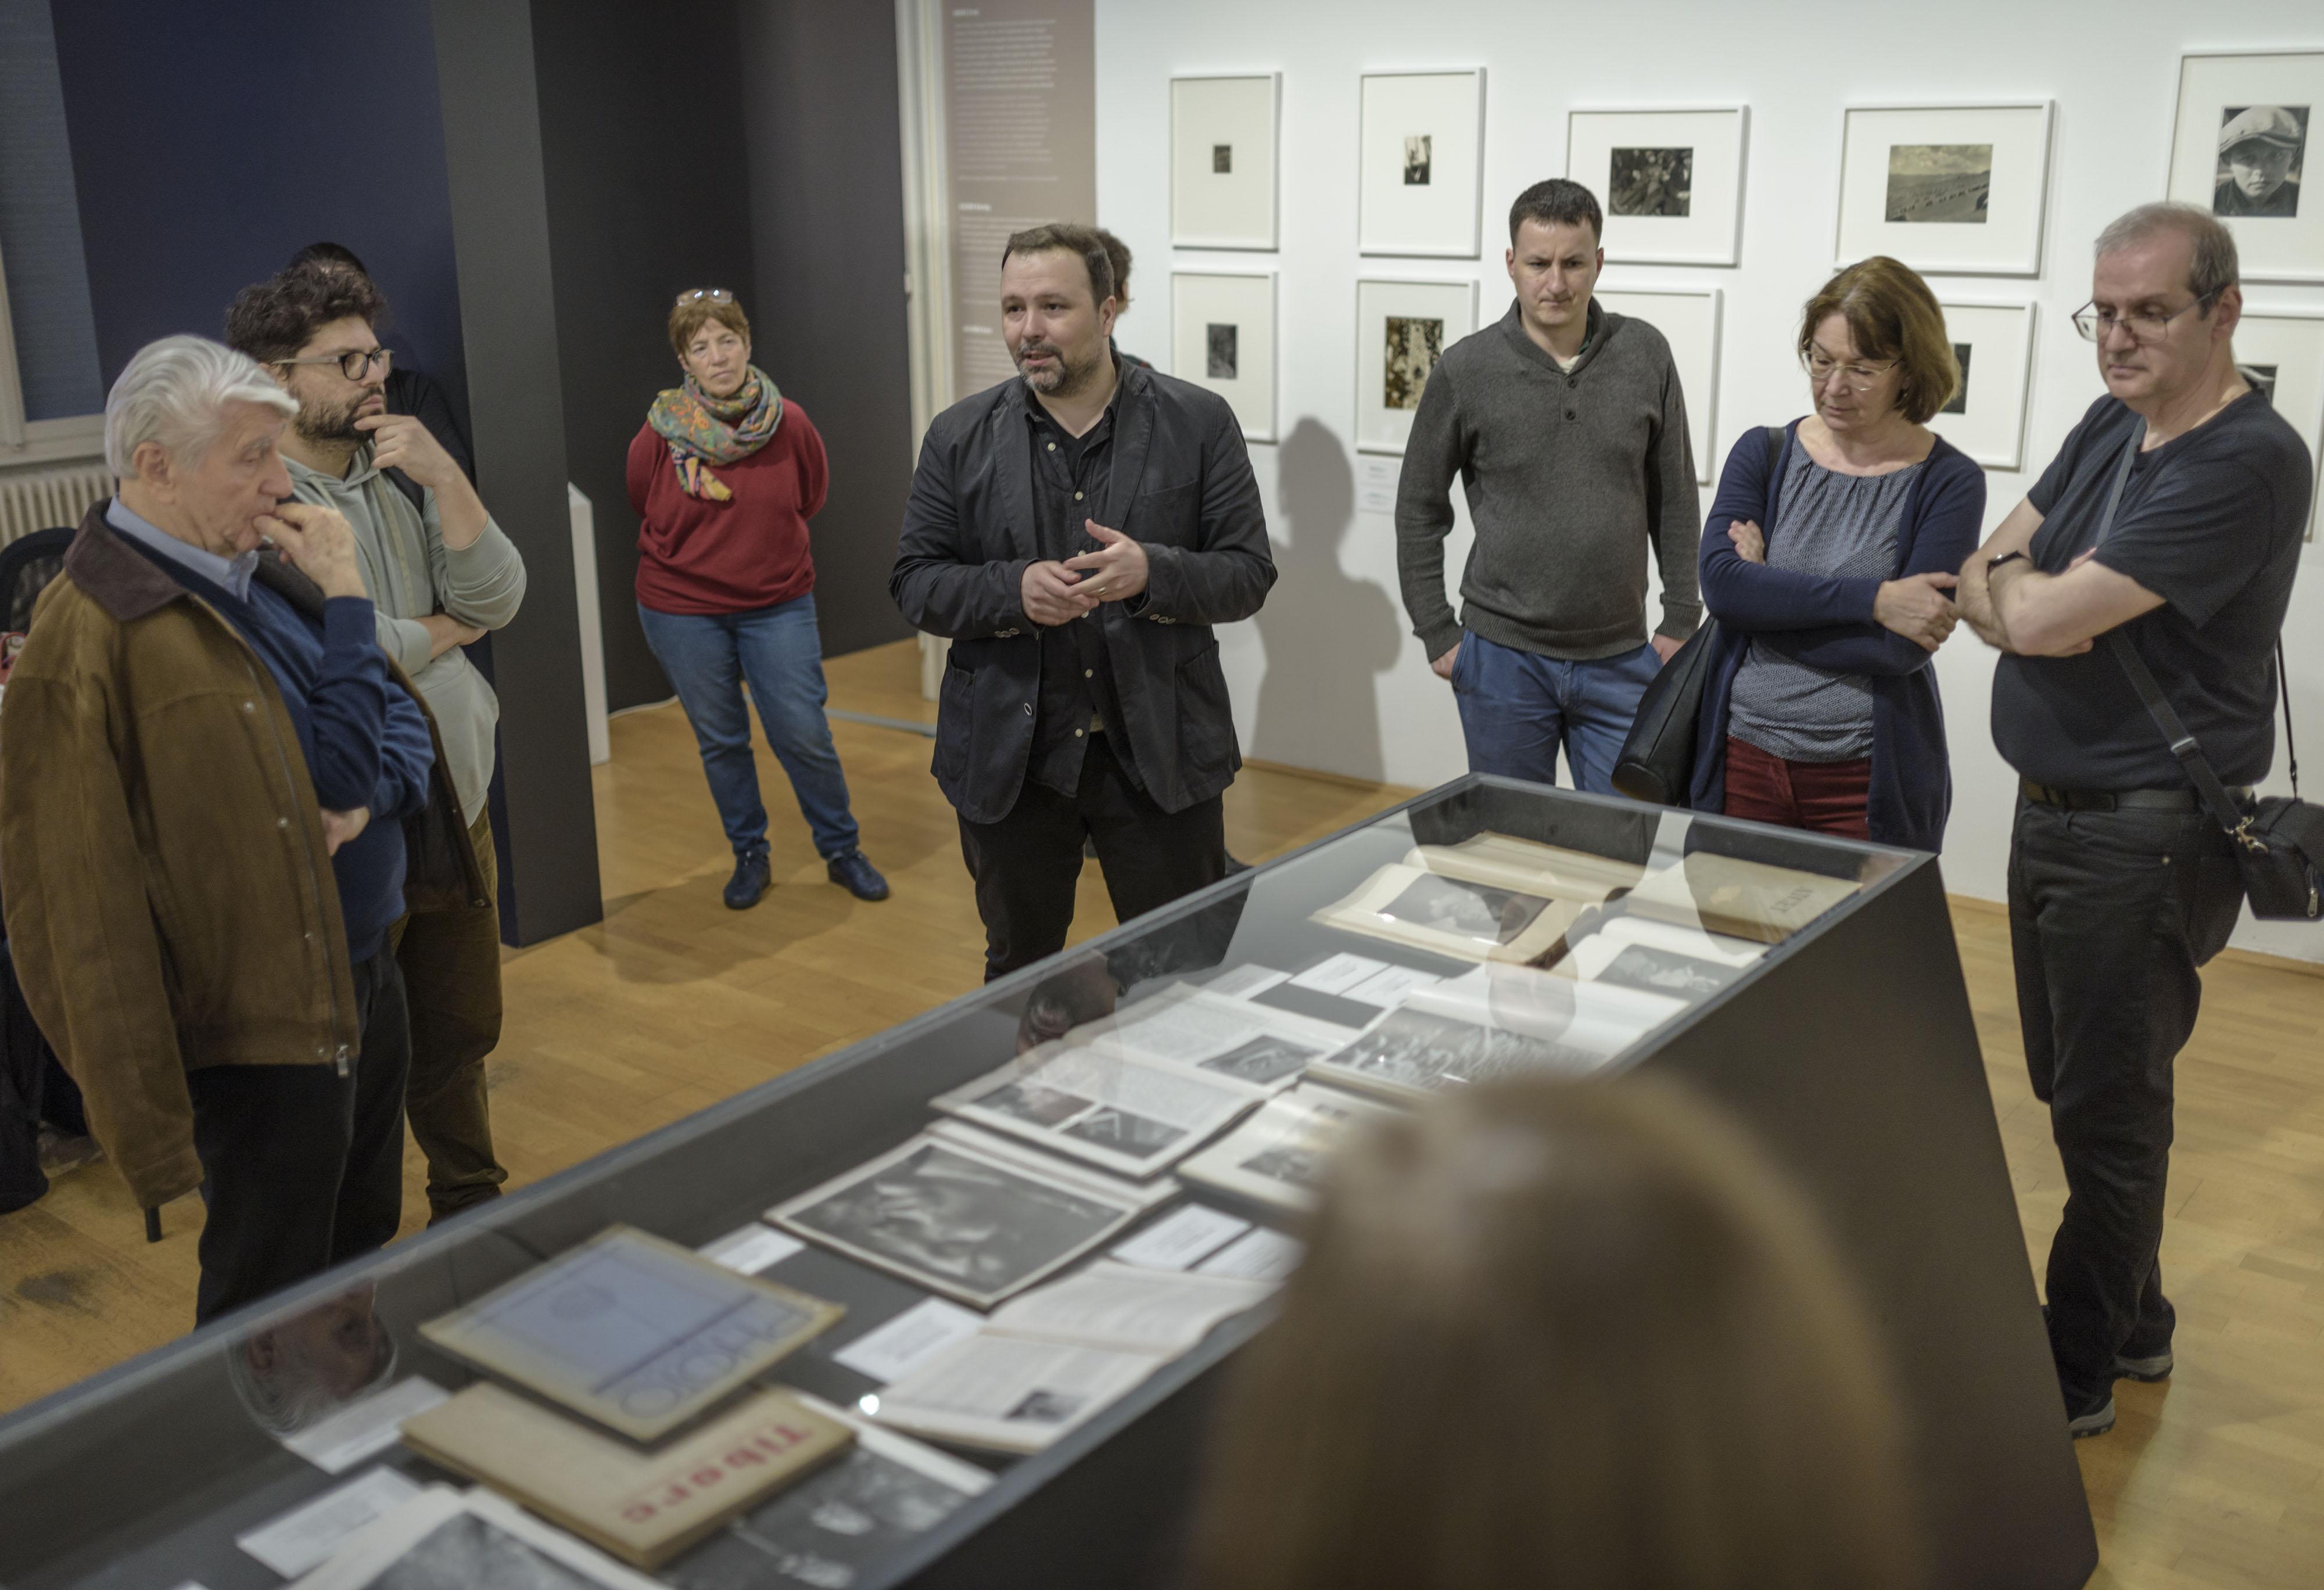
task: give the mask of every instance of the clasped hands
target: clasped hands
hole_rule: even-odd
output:
[[[1084,616],[1103,602],[1127,601],[1146,590],[1149,565],[1144,547],[1123,533],[1085,519],[1085,533],[1101,543],[1100,548],[1066,560],[1041,559],[1027,565],[1020,584],[1021,605],[1028,618],[1036,624],[1054,627]]]
[[[1933,654],[1944,642],[1962,618],[1959,608],[1947,593],[1958,586],[1958,576],[1950,573],[1930,572],[1881,583],[1875,598],[1874,620]],[[1730,522],[1727,532],[1739,556],[1751,563],[1766,565],[1765,532],[1752,520],[1738,519]]]

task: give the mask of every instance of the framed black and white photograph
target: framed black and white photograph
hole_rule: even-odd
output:
[[[2024,468],[2024,444],[2036,310],[2034,305],[1945,301],[1940,304],[1963,381],[1952,397],[1929,421],[1930,427],[1987,469],[2015,471]]]
[[[1684,290],[1679,289],[1606,290],[1602,287],[1592,295],[1605,309],[1654,325],[1669,345],[1685,402],[1690,439],[1699,483],[1711,484],[1716,463],[1724,457],[1717,444],[1717,405],[1722,300],[1718,289]]]
[[[1473,258],[1479,255],[1484,71],[1369,73],[1360,78],[1359,250],[1366,254]]]
[[[1171,373],[1221,394],[1233,409],[1248,442],[1277,441],[1275,354],[1276,279],[1272,273],[1220,273],[1181,271],[1171,277],[1173,322]]]
[[[1605,217],[1604,243],[1608,262],[1731,265],[1738,261],[1748,124],[1747,108],[1731,106],[1695,108],[1575,110],[1569,115],[1566,175],[1597,196]]]
[[[1447,349],[1476,329],[1478,287],[1473,281],[1437,281],[1361,279],[1357,282],[1357,409],[1355,439],[1359,451],[1401,455],[1428,378]]]
[[[2324,197],[2304,194],[2305,159],[2324,103],[2324,51],[2299,52],[2193,53],[2182,57],[2168,189],[2171,199],[2200,205],[2225,220],[2236,236],[2242,276],[2246,280],[2324,281]]]
[[[1177,78],[1171,80],[1171,243],[1184,248],[1273,250],[1278,246],[1277,154],[1280,93],[1280,74]]]
[[[1926,272],[2034,276],[2040,271],[2053,107],[2043,102],[1976,106],[1858,106],[1845,111],[1837,257],[1841,265],[1884,253]]]
[[[2239,372],[2297,430],[2313,458],[2324,453],[2324,314],[2292,314],[2264,309],[2255,313],[2247,309],[2236,329],[2233,342]],[[2306,539],[2315,539],[2318,513],[2312,500],[2305,532]]]
[[[1062,1165],[1038,1165],[946,1136],[927,1135],[768,1211],[768,1218],[798,1235],[982,1310],[1036,1282],[1120,1231],[1154,1200],[1139,1190]]]

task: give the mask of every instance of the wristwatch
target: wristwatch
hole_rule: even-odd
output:
[[[2023,549],[2015,550],[1993,556],[1988,561],[1987,567],[1988,573],[2010,562],[2027,559],[2028,554]]]

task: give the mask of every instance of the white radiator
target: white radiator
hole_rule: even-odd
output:
[[[88,507],[112,494],[113,478],[102,464],[94,464],[0,474],[0,545],[32,531],[52,527],[77,527]]]

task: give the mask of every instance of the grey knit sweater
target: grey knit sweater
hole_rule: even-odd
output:
[[[1570,372],[1526,335],[1515,302],[1501,321],[1454,344],[1427,379],[1405,454],[1395,512],[1401,590],[1413,629],[1434,659],[1460,640],[1463,627],[1502,645],[1558,658],[1590,661],[1632,650],[1646,641],[1646,556],[1650,544],[1658,556],[1664,592],[1659,633],[1684,638],[1702,617],[1695,565],[1702,519],[1683,396],[1666,341],[1650,324],[1607,311],[1592,301],[1587,348]],[[1443,541],[1454,520],[1449,492],[1456,475],[1464,483],[1476,538],[1460,587],[1464,606],[1457,620],[1444,591]]]

